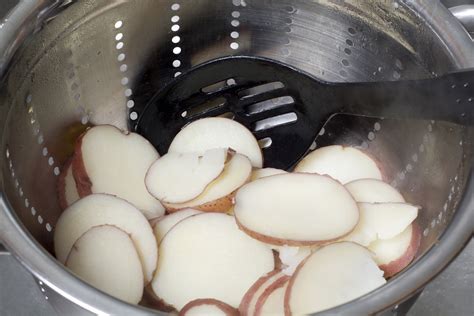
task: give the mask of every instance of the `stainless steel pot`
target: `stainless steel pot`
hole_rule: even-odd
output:
[[[52,254],[52,233],[60,212],[56,199],[55,185],[61,166],[71,152],[72,139],[90,124],[114,124],[125,129],[141,115],[138,104],[166,83],[200,63],[222,56],[235,55],[263,56],[285,62],[329,81],[367,81],[427,77],[474,66],[474,44],[464,26],[437,0],[364,1],[313,0],[194,0],[87,0],[69,1],[23,0],[0,26],[0,73],[2,80],[0,92],[0,240],[37,279],[47,298],[61,314],[153,314],[153,310],[123,303],[83,283],[56,261]],[[397,121],[380,118],[334,116],[336,120],[353,127],[332,141],[363,147],[391,167],[386,170],[392,183],[404,193],[409,201],[424,205],[419,220],[423,233],[422,246],[417,258],[411,266],[384,286],[354,301],[330,310],[328,314],[350,314],[397,313],[397,305],[416,294],[454,258],[472,234],[474,225],[473,129],[443,122],[409,120]],[[474,103],[474,98],[453,101]],[[325,134],[338,135],[338,129]],[[459,90],[465,87],[446,87]]]

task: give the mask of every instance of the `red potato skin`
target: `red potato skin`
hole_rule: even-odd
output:
[[[258,299],[256,304],[254,316],[264,316],[266,315],[261,315],[261,311],[263,306],[270,295],[276,290],[286,285],[290,278],[291,277],[285,275],[278,279],[273,282],[270,286],[266,288],[262,294]]]
[[[142,300],[141,300],[140,304],[150,308],[156,309],[163,312],[172,313],[177,313],[177,309],[173,306],[165,303],[163,300],[156,296],[150,284],[145,287],[145,288]]]
[[[288,282],[289,282],[285,293],[284,302],[284,306],[285,316],[291,316],[292,314],[289,304],[291,296],[291,291],[294,284],[296,278],[301,269],[304,265],[312,256],[315,252],[314,252],[308,256],[301,262],[300,263],[293,274],[290,278]]]
[[[264,235],[248,229],[239,222],[237,218],[234,218],[239,228],[248,235],[253,238],[268,244],[280,246],[285,246],[283,245],[291,246],[295,246],[299,247],[302,246],[322,246],[336,241],[350,234],[355,228],[355,225],[352,230],[345,234],[336,238],[330,240],[314,241],[301,241],[277,238]]]
[[[59,176],[57,184],[58,202],[61,209],[64,210],[69,206],[66,200],[65,191],[66,183],[65,185],[65,180],[68,170],[72,164],[72,158],[71,158],[66,161],[66,162],[63,167],[60,175]],[[77,190],[77,185],[76,188]]]
[[[275,275],[281,272],[278,270],[274,270],[259,278],[247,291],[242,299],[238,309],[240,313],[241,316],[251,316],[253,315],[248,315],[248,309],[251,301],[254,295],[258,290],[267,280]]]
[[[223,197],[203,204],[198,206],[192,206],[192,208],[203,212],[214,212],[227,213],[231,209],[233,205],[233,201],[236,190],[228,195]],[[166,209],[169,213],[173,213],[189,207],[190,206],[182,207],[176,207],[171,204],[163,204]]]
[[[72,170],[73,176],[75,180],[78,193],[81,198],[92,194],[92,183],[87,173],[82,156],[82,149],[81,151],[83,137],[87,133],[87,129],[82,135],[80,135],[76,142],[75,147],[75,153],[72,159]]]
[[[207,299],[197,299],[190,302],[185,305],[181,310],[178,315],[181,316],[185,316],[189,310],[190,310],[195,307],[203,305],[213,305],[220,309],[225,315],[230,316],[239,316],[239,314],[238,310],[227,304],[221,301],[215,299],[209,298],[205,298]]]
[[[408,248],[403,255],[399,258],[387,264],[380,265],[379,268],[384,271],[384,277],[387,278],[393,276],[404,269],[404,268],[408,266],[415,256],[419,248],[421,240],[421,229],[417,223],[413,222],[412,225],[412,234],[410,244]]]

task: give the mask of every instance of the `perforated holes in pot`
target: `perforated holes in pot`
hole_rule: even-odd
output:
[[[70,97],[76,109],[77,114],[80,116],[80,122],[84,125],[88,124],[89,120],[89,114],[86,110],[82,103],[81,92],[82,94],[81,87],[80,78],[76,74],[73,55],[75,53],[71,50],[69,50],[68,59],[65,69],[66,73],[67,73],[66,78],[66,83],[69,88]]]
[[[229,46],[233,50],[238,50],[240,45],[239,44],[238,40],[240,36],[239,30],[240,22],[239,18],[240,18],[241,13],[238,9],[237,7],[242,3],[234,2],[233,3],[236,8],[236,10],[232,11],[230,15],[231,21],[230,23],[232,27],[232,32],[231,30],[230,36],[232,41]]]
[[[117,60],[119,63],[118,69],[121,75],[120,79],[120,83],[123,88],[123,93],[126,98],[126,107],[129,111],[129,116],[131,120],[138,120],[138,113],[133,110],[135,103],[133,99],[133,91],[130,86],[131,83],[128,75],[129,67],[126,61],[126,35],[123,28],[125,23],[121,20],[117,20],[114,24],[114,29],[116,33],[114,34],[115,48],[117,52]]]
[[[16,192],[20,198],[24,203],[20,206],[24,208],[27,213],[31,214],[31,216],[35,217],[39,225],[45,224],[44,227],[48,233],[52,232],[53,228],[49,222],[45,222],[44,218],[40,215],[35,207],[30,200],[26,197],[21,184],[18,178],[17,178],[15,169],[8,146],[6,148],[5,154],[9,168],[12,182],[13,182],[16,189]]]

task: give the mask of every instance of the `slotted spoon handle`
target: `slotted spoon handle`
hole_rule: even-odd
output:
[[[430,79],[388,82],[366,83],[336,84],[332,86],[330,99],[332,98],[336,104],[343,104],[344,112],[362,115],[397,118],[423,119],[447,121],[464,125],[473,125],[474,117],[474,69],[453,73]]]
[[[197,119],[212,116],[221,116],[230,117],[247,127],[261,143],[267,166],[285,169],[291,168],[308,150],[325,122],[334,114],[343,113],[397,119],[443,120],[465,125],[473,125],[474,71],[459,72],[432,79],[392,82],[362,83],[327,83],[294,67],[266,58],[242,56],[231,56],[210,61],[196,67],[181,75],[157,92],[149,102],[133,128],[148,139],[162,154],[166,153],[174,137],[184,126]]]

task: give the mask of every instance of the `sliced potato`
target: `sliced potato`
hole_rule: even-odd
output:
[[[114,195],[127,200],[141,210],[149,220],[163,215],[165,210],[160,202],[147,191],[144,180],[147,171],[153,162],[157,160],[159,156],[154,147],[144,138],[140,135],[135,133],[126,133],[111,125],[100,125],[88,129],[78,140],[75,147],[75,152],[72,163],[72,169],[80,198],[95,193],[104,193]]]
[[[160,218],[154,226],[153,229],[158,244],[159,244],[168,231],[179,222],[184,219],[191,216],[203,213],[197,210],[189,208],[190,209],[184,209]]]
[[[193,153],[168,153],[153,163],[147,173],[145,179],[145,183],[148,190],[152,195],[163,203],[181,203],[190,201],[200,195],[210,183],[218,177],[223,171],[228,155],[227,149],[220,148],[205,151],[203,154]]]
[[[358,206],[344,186],[332,178],[315,174],[284,174],[263,178],[245,185],[238,190],[235,198],[234,213],[237,222],[240,228],[252,237],[269,244],[297,246],[314,245],[337,239],[351,232],[358,222],[359,218]]]
[[[65,265],[73,272],[86,282],[112,296],[132,304],[137,304],[141,299],[143,294],[144,282],[142,267],[138,254],[132,241],[127,233],[113,226],[105,225],[91,228],[80,237],[74,244],[67,258]]]
[[[328,175],[344,184],[359,179],[369,178],[383,180],[382,173],[377,164],[372,158],[360,150],[352,147],[337,145],[332,146],[322,147],[308,154],[295,168],[295,172],[314,173],[324,175]]]
[[[277,280],[270,285],[259,298],[257,302],[254,315],[256,316],[277,315],[284,315],[284,299],[287,288],[289,283],[289,279],[279,278],[281,279]]]
[[[205,213],[189,217],[181,221],[172,228],[162,240],[159,249],[159,257],[157,271],[152,282],[152,286],[155,294],[166,303],[180,311],[189,302],[198,298],[211,297],[237,308],[245,293],[252,283],[262,275],[274,269],[274,259],[272,251],[265,245],[249,237],[238,229],[233,218],[229,215],[218,213]]]
[[[352,242],[339,242],[322,247],[302,262],[290,280],[285,296],[285,315],[305,315],[325,310],[352,300],[369,292],[387,282],[383,277],[383,271],[379,269],[372,258],[372,254],[365,248]]]
[[[254,315],[258,300],[268,287],[270,286],[277,280],[283,279],[288,280],[288,277],[279,271],[275,270],[261,277],[248,289],[243,298],[239,306],[240,315],[245,316],[250,316]]]
[[[358,203],[360,212],[360,219],[354,230],[348,235],[343,238],[343,240],[355,242],[361,245],[366,246],[378,239],[389,239],[394,237],[402,232],[414,221],[417,216],[419,207],[406,203]]]
[[[254,169],[252,172],[250,181],[254,181],[258,179],[270,176],[279,174],[283,174],[287,173],[287,172],[281,169],[271,168],[264,168],[262,169]]]
[[[196,299],[186,304],[180,312],[178,316],[240,316],[237,310],[231,306],[223,302],[219,301],[215,299]]]
[[[149,282],[156,268],[157,260],[157,244],[151,228],[147,220],[141,212],[134,206],[125,200],[106,194],[92,194],[80,200],[73,204],[64,211],[59,218],[54,231],[54,245],[56,257],[60,262],[65,263],[68,255],[77,239],[94,226],[109,225],[114,226],[126,232],[130,237],[134,244],[142,264],[145,282]]]
[[[62,171],[58,179],[58,199],[60,206],[64,211],[68,206],[72,204],[80,198],[77,189],[75,180],[72,171],[71,160],[69,160],[64,166]]]
[[[408,266],[413,259],[419,249],[421,237],[421,232],[418,225],[416,223],[412,223],[400,234],[392,238],[384,240],[380,239],[373,242],[367,248],[374,253],[374,259],[382,270],[385,272],[384,277],[390,277],[396,274]]]
[[[195,152],[202,153],[209,149],[220,148],[230,148],[243,155],[247,156],[254,167],[261,168],[263,164],[263,160],[262,153],[257,141],[251,132],[243,125],[233,120],[219,117],[208,117],[192,122],[181,130],[174,138],[167,152],[177,152],[181,153],[190,152]]]
[[[395,202],[404,203],[405,201],[404,197],[394,188],[388,184],[380,180],[374,179],[360,179],[347,183],[345,186],[349,191],[357,202],[378,203],[391,202]]]
[[[312,253],[312,249],[309,247],[295,247],[283,246],[278,250],[279,254],[279,258],[282,264],[282,273],[291,276],[302,261],[308,257]]]
[[[251,173],[251,165],[248,158],[240,154],[235,154],[227,164],[220,176],[208,185],[203,193],[193,200],[183,203],[178,203],[174,204],[168,203],[164,204],[168,211],[173,212],[186,208],[193,208],[201,211],[218,212],[225,212],[229,211],[233,204],[233,199],[235,191],[248,181]]]

